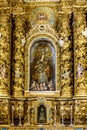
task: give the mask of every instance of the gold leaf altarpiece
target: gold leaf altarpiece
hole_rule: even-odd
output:
[[[78,130],[76,129],[87,130],[87,55],[87,1],[85,0],[23,0],[0,0],[0,130]]]

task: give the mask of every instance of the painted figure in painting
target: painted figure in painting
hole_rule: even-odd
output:
[[[48,76],[47,75],[49,74],[50,70],[49,66],[47,65],[45,60],[44,57],[46,56],[42,55],[41,59],[37,61],[35,68],[36,70],[37,68],[38,76],[38,82],[41,83],[48,83]]]

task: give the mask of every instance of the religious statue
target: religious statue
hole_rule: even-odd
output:
[[[26,40],[24,36],[21,37],[21,42],[22,46],[24,46],[26,42]]]
[[[41,107],[40,110],[39,119],[39,123],[45,123],[46,121],[45,112],[43,107]]]
[[[83,68],[82,69],[82,64],[78,64],[77,71],[77,76],[80,77],[82,76]]]
[[[21,76],[20,68],[16,68],[15,73],[15,77],[18,78]]]

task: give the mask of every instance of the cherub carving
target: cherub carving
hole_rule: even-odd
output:
[[[63,37],[60,37],[59,42],[59,46],[62,47],[64,43]]]
[[[24,36],[21,37],[21,42],[22,46],[24,46],[26,42],[26,40]]]

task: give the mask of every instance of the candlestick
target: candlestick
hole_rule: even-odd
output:
[[[64,110],[63,106],[61,109],[62,109],[62,124],[60,125],[65,126],[64,123],[64,117],[63,117],[65,113],[64,113],[63,109]]]
[[[19,119],[19,126],[22,126],[21,119],[21,106],[20,104],[20,108]]]
[[[30,126],[30,118],[29,114],[30,108],[28,104],[28,121],[27,126]]]
[[[64,114],[62,112],[62,124],[60,125],[65,126],[64,123],[64,117],[63,116]]]
[[[12,121],[11,126],[14,126],[14,106],[12,106]]]
[[[70,125],[72,128],[73,124],[72,115],[72,104],[71,107],[71,119],[70,123],[71,121]]]
[[[54,114],[55,112],[54,117],[54,126],[58,126],[56,124],[56,105],[54,108]]]

